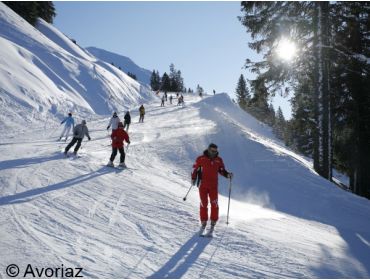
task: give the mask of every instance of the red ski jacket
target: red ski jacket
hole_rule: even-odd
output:
[[[123,143],[124,139],[127,143],[130,143],[128,134],[123,130],[124,129],[120,127],[117,129],[112,131],[111,137],[112,141],[112,146],[113,148],[117,148],[119,149],[123,147]]]
[[[192,180],[197,180],[197,175],[200,176],[201,181],[200,186],[201,188],[205,187],[206,188],[217,188],[218,184],[218,173],[225,177],[230,173],[226,171],[222,158],[217,155],[215,158],[210,158],[206,149],[203,155],[198,157],[194,165],[193,164]],[[199,175],[198,170],[201,170]]]

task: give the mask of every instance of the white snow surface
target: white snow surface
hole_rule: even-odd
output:
[[[114,111],[123,111],[152,99],[152,93],[144,86],[140,84],[115,67],[98,59],[77,45],[53,26],[40,19],[37,25],[37,30],[2,3],[0,4],[0,130],[10,132],[16,128],[18,132],[23,130],[25,126],[29,128],[46,128],[51,127],[62,120],[68,112],[72,112],[77,119],[89,118],[92,114],[105,115],[110,114]]]
[[[53,27],[40,20],[38,31],[0,3],[0,74],[1,90],[0,111],[0,278],[8,278],[5,271],[8,264],[18,264],[21,272],[18,278],[22,278],[27,264],[40,268],[83,267],[83,276],[94,278],[370,278],[370,200],[356,196],[337,187],[316,174],[309,160],[290,151],[272,135],[271,130],[238,108],[226,94],[200,97],[184,94],[186,107],[167,104],[160,108],[160,100],[117,69],[97,59],[75,44]],[[234,173],[230,205],[230,224],[226,225],[229,181],[222,177],[219,181],[220,218],[213,238],[197,237],[199,208],[197,187],[192,188],[185,203],[183,198],[190,186],[190,174],[193,162],[211,142],[216,143],[227,169]],[[119,108],[119,116],[123,119],[123,110],[130,107],[133,121],[129,131],[131,145],[127,148],[126,163],[129,169],[121,170],[106,167],[111,151],[110,139],[106,129],[114,104]],[[86,117],[92,140],[84,139],[79,158],[64,158],[62,151],[68,143],[56,141],[62,128],[57,122],[69,110],[73,110],[78,118]],[[138,123],[138,108],[141,102],[145,102],[146,110],[145,123]]]
[[[144,124],[138,124],[138,110],[132,110],[133,123],[130,129],[131,144],[127,152],[126,163],[129,168],[122,171],[105,167],[110,155],[110,141],[106,129],[109,117],[97,117],[88,123],[93,140],[84,142],[80,152],[81,158],[74,159],[64,158],[61,153],[67,143],[55,141],[55,136],[48,131],[24,134],[16,143],[3,133],[0,148],[0,205],[1,209],[0,224],[0,276],[5,277],[5,266],[14,263],[24,269],[29,262],[36,267],[82,267],[85,277],[119,278],[370,278],[370,227],[368,221],[370,210],[369,201],[342,190],[318,176],[308,161],[286,149],[279,141],[270,136],[270,130],[242,111],[224,94],[203,98],[185,95],[186,106],[182,108],[174,105],[159,106],[160,100],[147,105]],[[230,213],[230,225],[226,225],[228,181],[221,177],[219,183],[220,218],[213,239],[197,237],[199,201],[196,187],[191,190],[186,203],[182,199],[190,185],[190,174],[193,161],[211,141],[217,143],[227,168],[235,174],[232,186]]]

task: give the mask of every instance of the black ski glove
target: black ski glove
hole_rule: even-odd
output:
[[[91,139],[91,137],[88,137],[89,142]]]
[[[110,126],[109,127],[108,125],[107,130],[109,130]]]

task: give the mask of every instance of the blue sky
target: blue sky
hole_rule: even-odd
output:
[[[64,2],[54,1],[57,14],[53,24],[68,36],[77,40],[78,44],[84,47],[93,46],[130,57],[138,65],[149,70],[158,69],[161,75],[166,71],[168,72],[170,63],[174,63],[176,69],[181,70],[186,86],[195,89],[198,83],[210,94],[214,88],[217,92],[226,92],[234,99],[236,85],[240,74],[244,74],[246,78],[253,79],[253,75],[243,68],[246,57],[254,60],[258,59],[258,55],[248,48],[249,35],[236,17],[240,15],[240,2],[88,2]],[[290,117],[290,109],[287,101],[277,96],[273,101],[275,107],[281,106],[286,117]]]

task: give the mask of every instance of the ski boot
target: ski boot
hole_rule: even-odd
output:
[[[122,161],[119,165],[119,167],[123,168],[127,168],[126,164],[123,162]]]
[[[114,167],[114,166],[113,162],[109,160],[108,164],[106,165],[109,167]]]
[[[203,237],[205,234],[206,227],[207,225],[207,221],[203,221],[202,220],[201,225],[199,232],[199,236]]]

